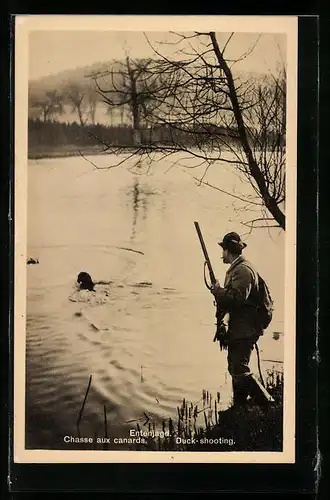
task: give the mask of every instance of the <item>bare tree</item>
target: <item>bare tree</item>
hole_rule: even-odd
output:
[[[244,123],[248,133],[248,142],[258,168],[263,180],[257,184],[260,193],[267,209],[283,229],[285,228],[284,206],[285,200],[285,172],[286,150],[285,136],[286,118],[286,76],[284,72],[276,77],[266,78],[255,86],[254,91],[250,98],[252,105],[244,113]]]
[[[245,124],[244,117],[244,109],[246,104],[241,105],[239,99],[239,94],[235,85],[232,73],[220,49],[215,33],[211,32],[209,35],[211,40],[213,49],[220,69],[224,73],[226,81],[226,85],[240,140],[247,163],[246,167],[244,167],[244,173],[248,178],[252,178],[256,189],[267,209],[281,228],[285,229],[285,216],[280,207],[280,205],[283,200],[285,189],[285,185],[278,182],[278,173],[284,166],[279,156],[280,163],[271,161],[267,159],[260,163],[255,155],[248,136],[248,130]],[[267,133],[268,117],[271,124],[276,120],[276,113],[279,103],[277,98],[271,99],[266,114],[261,113],[261,128],[266,134],[259,136],[261,143],[261,151],[268,153],[267,142]],[[263,105],[267,102],[263,97],[259,86],[259,108],[263,110]],[[255,103],[251,102],[246,109],[255,109]],[[271,153],[275,152],[274,148]]]
[[[77,83],[70,83],[65,87],[64,93],[66,100],[72,107],[72,112],[76,112],[78,116],[79,122],[81,126],[84,126],[86,122],[88,117],[87,110],[87,90],[81,85]]]
[[[95,125],[95,117],[98,101],[98,97],[96,93],[93,89],[89,88],[87,94],[87,115],[93,125]]]
[[[114,61],[111,69],[107,72],[92,75],[97,87],[100,99],[108,106],[110,116],[115,108],[120,110],[122,124],[124,120],[125,112],[130,116],[130,120],[133,128],[133,136],[134,144],[138,145],[146,141],[143,133],[143,129],[148,125],[148,117],[150,117],[153,111],[153,103],[158,102],[152,98],[154,94],[159,93],[159,89],[156,81],[158,77],[157,73],[148,71],[148,67],[154,62],[150,59],[131,59],[128,55],[124,61]],[[108,77],[107,82],[104,84],[104,77]]]
[[[63,99],[61,95],[55,90],[53,91],[46,91],[44,96],[38,97],[30,97],[29,101],[29,105],[31,109],[36,109],[40,116],[42,116],[43,121],[45,122],[52,119],[57,115],[61,115],[63,112]]]
[[[157,59],[150,60],[132,73],[132,67],[126,59],[126,71],[120,85],[115,86],[108,94],[117,96],[117,105],[129,104],[132,111],[134,128],[139,130],[141,115],[152,130],[149,142],[136,142],[136,153],[148,155],[153,161],[174,154],[184,152],[196,161],[195,166],[205,164],[204,174],[198,178],[199,182],[223,191],[222,189],[207,182],[207,175],[211,166],[218,168],[224,163],[232,165],[238,174],[243,176],[251,187],[254,194],[242,197],[235,196],[245,203],[244,208],[256,207],[261,216],[245,223],[251,228],[275,225],[285,230],[285,175],[286,85],[285,70],[281,74],[262,79],[234,77],[235,64],[249,55],[255,44],[240,57],[231,62],[226,56],[226,50],[235,33],[232,33],[221,48],[215,32],[200,33],[196,32],[192,34],[175,34],[178,38],[175,43],[180,47],[180,60],[169,59],[153,47]],[[105,102],[115,105],[116,101],[104,92]],[[108,143],[107,150],[117,153],[120,147],[113,148]],[[141,97],[137,90],[137,81],[144,83],[140,87]],[[143,109],[143,97],[149,105],[149,109]]]

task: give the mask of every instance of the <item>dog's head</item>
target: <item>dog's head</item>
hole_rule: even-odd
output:
[[[79,283],[80,287],[80,289],[86,289],[92,291],[94,290],[94,283],[92,280],[91,276],[86,272],[80,272],[78,275],[77,279],[77,283]]]

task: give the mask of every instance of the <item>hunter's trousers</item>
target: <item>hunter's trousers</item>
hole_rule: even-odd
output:
[[[233,379],[234,380],[238,380],[251,374],[249,366],[252,351],[254,348],[254,341],[244,340],[237,340],[239,341],[229,342],[228,345],[228,354],[227,358],[228,364],[228,370]]]

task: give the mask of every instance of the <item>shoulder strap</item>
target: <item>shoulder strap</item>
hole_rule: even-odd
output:
[[[255,285],[259,290],[259,275],[257,271],[247,262],[245,261],[243,261],[239,264],[243,265],[248,268],[251,272],[255,280]]]

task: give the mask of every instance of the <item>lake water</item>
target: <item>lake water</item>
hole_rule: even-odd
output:
[[[215,327],[213,299],[203,283],[203,257],[193,222],[199,221],[216,274],[222,282],[227,268],[221,261],[221,250],[216,243],[228,231],[249,232],[240,222],[254,218],[242,205],[240,201],[207,186],[198,186],[193,177],[202,172],[198,169],[184,168],[164,160],[134,170],[121,166],[107,170],[96,170],[89,161],[104,167],[119,161],[115,158],[97,156],[86,160],[80,157],[28,161],[28,240],[27,257],[39,258],[39,265],[27,265],[26,389],[26,447],[31,448],[65,449],[90,445],[65,445],[62,436],[77,434],[76,423],[90,376],[92,380],[80,427],[83,436],[103,435],[104,405],[107,413],[108,435],[127,436],[130,428],[144,421],[146,415],[157,423],[168,417],[174,417],[183,398],[196,403],[204,388],[215,395],[220,392],[221,406],[226,407],[231,399],[231,385],[226,368],[226,354],[212,341]],[[279,229],[257,229],[243,237],[248,244],[245,254],[268,282],[276,307],[274,320],[259,343],[263,370],[282,367],[283,355],[284,236]],[[226,164],[214,165],[208,180],[224,190],[246,195],[250,190],[235,177]],[[95,294],[76,291],[75,282],[79,271],[88,271],[94,280],[110,281],[109,285],[99,285]],[[281,332],[279,340],[273,340],[273,331]],[[252,366],[256,371],[256,356],[253,352]]]

